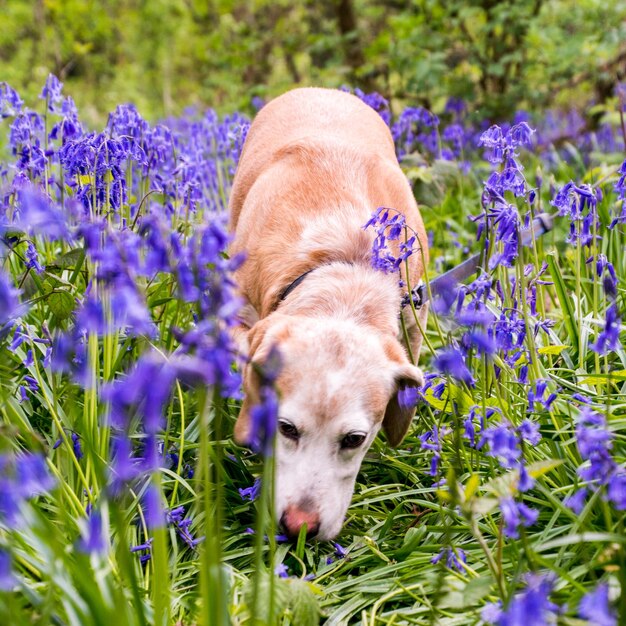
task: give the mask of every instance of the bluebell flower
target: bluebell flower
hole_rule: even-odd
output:
[[[480,449],[486,444],[490,445],[486,455],[497,458],[503,468],[511,468],[515,466],[521,455],[517,433],[510,423],[505,420],[498,424],[489,427],[484,430],[480,441],[477,447]]]
[[[606,309],[606,315],[605,326],[598,335],[595,343],[590,343],[589,348],[601,355],[613,350],[617,350],[621,345],[619,340],[621,319],[618,314],[617,303],[613,303]]]
[[[13,285],[11,278],[5,274],[1,269],[0,272],[0,324],[5,324],[20,314],[20,305],[18,297],[19,292]]]
[[[0,119],[14,116],[20,112],[24,104],[18,93],[5,82],[0,82]]]
[[[569,216],[571,220],[570,229],[570,234],[567,241],[574,244],[579,239],[584,246],[590,246],[593,238],[593,227],[599,228],[597,205],[601,191],[585,184],[577,185],[571,181],[559,190],[551,202],[561,216]]]
[[[475,405],[470,408],[467,417],[463,420],[464,428],[464,437],[469,440],[471,446],[475,447],[477,442],[476,435],[479,434],[481,435],[485,429],[485,421],[497,412],[500,413],[499,409],[492,407],[487,407],[485,412],[483,413],[482,407]],[[476,420],[478,420],[478,434],[476,431]]]
[[[504,522],[504,532],[506,536],[515,539],[519,537],[519,526],[527,527],[533,525],[537,520],[538,516],[538,512],[524,504],[523,502],[517,501],[512,497],[508,497],[500,499],[500,506]]]
[[[45,459],[42,455],[28,452],[24,452],[17,455],[0,454],[0,520],[11,529],[17,522],[21,506],[27,500],[50,491],[56,484],[55,480],[48,471]]]
[[[29,368],[34,363],[34,359],[32,351],[30,348],[27,352],[25,357],[23,361],[23,364],[25,368]]]
[[[509,602],[507,607],[503,608],[500,603],[487,605],[481,613],[482,618],[487,622],[496,626],[547,626],[555,623],[560,612],[559,606],[550,601],[549,597],[554,587],[554,579],[550,576],[538,574],[527,574],[526,579],[526,588],[520,592],[516,593]]]
[[[572,494],[566,497],[563,501],[564,505],[571,509],[575,513],[579,515],[583,510],[588,492],[588,489],[583,487],[583,488],[578,489]]]
[[[12,570],[12,560],[11,555],[5,548],[0,548],[0,591],[4,591],[7,592],[12,590],[18,582]]]
[[[614,472],[608,480],[607,493],[608,499],[614,506],[616,510],[626,510],[626,472],[622,469]]]
[[[539,406],[549,411],[557,397],[557,393],[551,392],[546,398],[546,394],[548,382],[546,379],[537,379],[535,382],[535,388],[530,387],[527,393],[528,405],[528,412],[533,412],[537,410]]]
[[[251,427],[249,445],[256,452],[267,456],[271,455],[275,435],[277,427],[278,415],[278,397],[275,391],[270,388],[263,388],[260,393],[260,403],[253,406],[250,411]]]
[[[439,351],[436,355],[433,361],[433,366],[440,372],[445,375],[449,375],[453,378],[472,386],[475,381],[465,363],[465,361],[460,351],[452,346]]]
[[[336,542],[332,542],[335,551],[334,553],[335,557],[342,559],[347,557],[348,553],[349,552],[338,543]]]
[[[14,220],[14,225],[33,235],[40,235],[52,240],[61,240],[71,241],[71,238],[65,215],[39,188],[33,185],[29,185],[19,191],[18,198],[16,216]]]
[[[136,553],[143,552],[139,557],[140,563],[144,564],[151,559],[151,551],[153,539],[149,538],[145,543],[130,547],[129,551],[132,553]]]
[[[39,97],[46,101],[48,111],[55,113],[58,111],[57,106],[62,98],[62,91],[63,83],[60,82],[57,77],[52,74],[49,74],[46,80],[46,82]]]
[[[96,510],[92,510],[88,513],[86,528],[78,543],[78,549],[87,554],[103,554],[106,550],[107,544],[103,530],[101,511]]]
[[[433,452],[431,459],[429,474],[434,477],[438,476],[440,468],[440,464],[443,440],[443,437],[450,433],[450,430],[445,426],[440,429],[435,425],[432,430],[429,430],[420,436],[421,448],[423,450],[428,450]]]
[[[274,570],[274,573],[281,578],[287,578],[289,577],[288,570],[287,566],[283,563],[277,564]]]
[[[252,501],[256,500],[260,492],[261,484],[261,478],[256,478],[252,486],[245,488],[241,488],[238,490],[242,500],[247,500]]]
[[[604,584],[599,584],[595,590],[584,595],[579,604],[579,615],[594,626],[617,626],[617,617],[616,613],[609,603],[608,592],[608,585]]]
[[[617,224],[626,222],[626,160],[624,160],[621,165],[618,171],[619,177],[618,181],[615,184],[614,188],[618,195],[618,197],[622,202],[622,208],[620,214],[612,220],[609,228],[613,229]]]
[[[173,524],[178,534],[190,548],[195,549],[199,543],[203,541],[205,538],[194,538],[189,530],[193,520],[189,517],[185,517],[185,510],[183,506],[180,506],[166,511],[166,520],[168,524]]]
[[[264,363],[260,364],[253,364],[256,370],[260,380],[259,394],[260,402],[252,407],[250,411],[251,428],[248,443],[253,450],[266,456],[271,455],[278,421],[278,396],[274,387],[275,382],[282,367],[282,360],[278,348],[273,345]]]
[[[445,547],[440,550],[440,552],[431,559],[431,563],[435,564],[441,561],[445,556],[445,565],[450,569],[455,569],[460,572],[466,572],[466,568],[462,565],[466,563],[466,556],[464,551],[458,548]]]
[[[416,387],[405,387],[397,392],[397,399],[400,406],[404,409],[409,409],[415,407],[421,397],[420,390]]]
[[[150,482],[147,486],[143,497],[144,513],[147,525],[149,529],[153,529],[163,527],[165,524],[165,510],[160,491],[155,485]]]
[[[437,129],[440,122],[438,117],[423,107],[406,107],[391,128],[391,132],[396,146],[396,151],[399,161],[405,156],[416,151],[425,154],[429,154],[435,157],[439,157],[439,140]]]
[[[27,248],[24,254],[26,262],[26,266],[31,269],[35,270],[36,274],[40,274],[44,271],[44,267],[39,263],[39,255],[33,243],[30,240],[27,245]]]

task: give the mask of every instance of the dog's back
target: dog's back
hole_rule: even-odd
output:
[[[275,307],[277,294],[295,278],[313,267],[335,261],[368,264],[374,234],[361,229],[377,206],[393,207],[405,215],[408,223],[425,242],[423,225],[409,184],[399,167],[390,130],[377,113],[353,95],[335,90],[312,88],[303,88],[291,91],[268,103],[259,113],[250,128],[235,178],[230,203],[230,226],[235,235],[232,252],[246,251],[249,259],[238,272],[237,280],[244,294],[262,318]],[[411,282],[415,284],[423,272],[422,257],[418,253],[410,259]]]
[[[248,192],[260,175],[278,158],[285,155],[284,149],[289,146],[323,144],[346,148],[361,156],[376,155],[380,158],[388,158],[392,163],[396,162],[394,146],[389,130],[378,114],[356,97],[342,91],[318,88],[300,88],[288,92],[264,106],[255,118],[248,134],[232,192],[230,207],[231,229],[236,228],[241,210]]]

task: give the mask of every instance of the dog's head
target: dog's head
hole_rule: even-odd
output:
[[[413,415],[413,407],[404,407],[397,394],[404,388],[423,384],[421,371],[409,362],[403,349],[395,337],[379,335],[369,327],[351,322],[292,316],[274,313],[251,328],[248,338],[251,362],[244,371],[245,399],[235,427],[235,439],[241,443],[247,443],[250,435],[250,409],[258,399],[259,378],[255,374],[255,364],[263,364],[274,345],[279,348],[283,366],[276,382],[280,396],[279,420],[276,447],[276,472],[275,495],[276,514],[286,532],[292,536],[297,535],[302,525],[306,523],[309,536],[330,540],[340,531],[352,495],[357,474],[365,454],[382,426],[391,445],[398,445],[406,433]]]

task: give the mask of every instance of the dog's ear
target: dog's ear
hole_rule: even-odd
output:
[[[408,387],[417,387],[422,386],[424,382],[424,378],[421,370],[407,361],[397,368],[395,376],[395,389],[387,405],[382,425],[388,440],[391,446],[396,447],[400,444],[407,432],[415,412],[415,404],[402,402],[401,392]]]
[[[268,329],[279,321],[278,314],[274,313],[255,324],[247,333],[248,361],[243,368],[243,379],[244,399],[234,427],[234,439],[240,446],[249,444],[250,426],[250,409],[260,402],[260,381],[259,371],[265,362],[273,343],[263,343]]]

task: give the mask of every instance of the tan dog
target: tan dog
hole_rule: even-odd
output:
[[[400,444],[415,411],[399,405],[396,393],[404,387],[423,384],[422,372],[410,362],[400,340],[400,276],[374,271],[370,259],[374,234],[362,228],[375,209],[383,205],[401,211],[421,242],[422,250],[409,258],[410,285],[417,285],[423,273],[423,259],[427,260],[426,235],[412,191],[398,164],[390,131],[377,113],[354,96],[335,90],[311,88],[292,90],[266,105],[258,114],[250,128],[235,177],[230,203],[230,227],[234,235],[231,253],[246,251],[247,259],[235,277],[246,303],[241,327],[235,332],[253,362],[262,363],[275,343],[284,361],[277,385],[281,398],[277,442],[276,513],[288,535],[296,536],[304,523],[309,535],[328,540],[340,531],[363,457],[382,425],[392,446]],[[258,399],[257,378],[248,364],[244,372],[245,399],[235,427],[235,439],[242,444],[248,441],[250,425],[249,409]],[[407,319],[414,358],[419,358],[421,336],[409,315]],[[303,280],[282,297],[293,281],[307,273]],[[423,306],[421,325],[425,325],[427,309]]]

